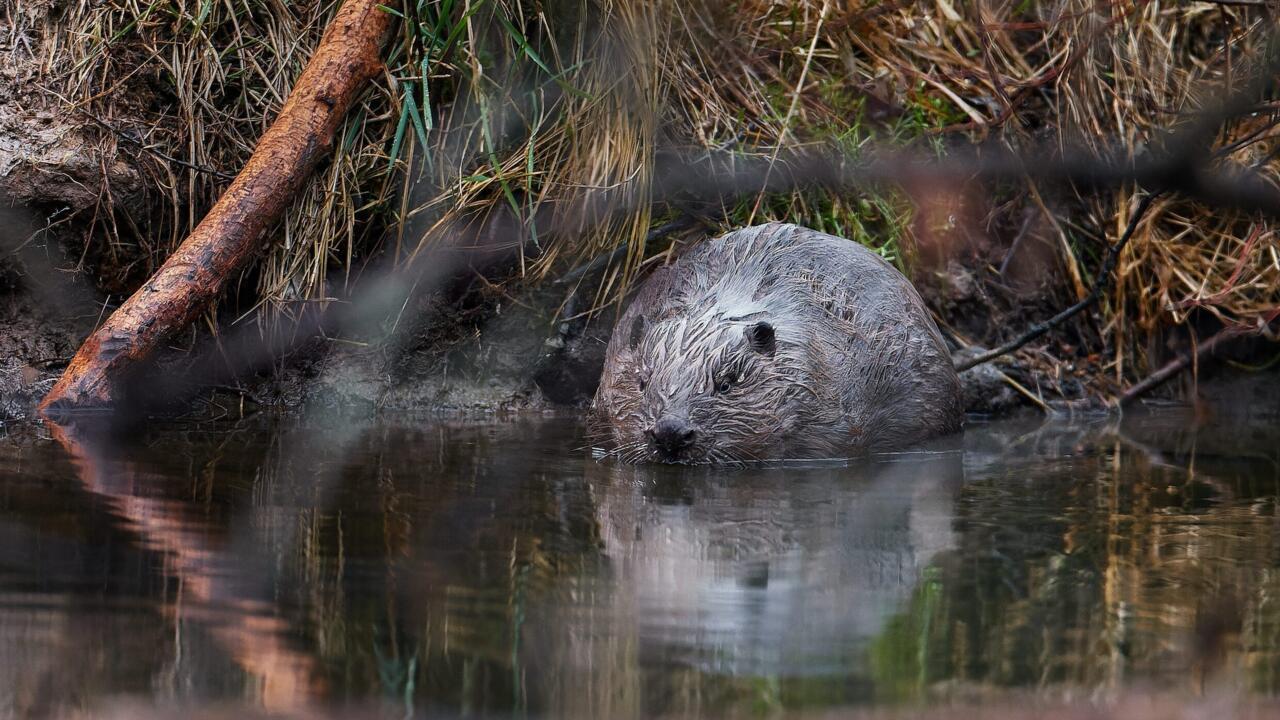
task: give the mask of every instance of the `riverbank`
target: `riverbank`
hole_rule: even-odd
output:
[[[531,15],[499,1],[468,17],[426,6],[388,50],[388,68],[341,130],[343,141],[298,198],[258,259],[160,363],[161,375],[209,385],[237,401],[286,408],[319,401],[370,408],[527,409],[579,406],[588,396],[617,303],[638,278],[701,238],[755,222],[786,219],[874,247],[916,282],[959,358],[1006,342],[1112,279],[1085,313],[969,376],[965,406],[981,415],[1062,405],[1103,409],[1178,361],[1154,396],[1195,401],[1198,382],[1224,360],[1246,367],[1270,367],[1280,290],[1277,239],[1265,217],[1130,182],[1091,188],[1025,173],[992,178],[977,161],[969,179],[908,172],[883,183],[831,184],[788,162],[791,149],[816,148],[850,163],[880,150],[946,159],[991,146],[1026,156],[1069,143],[1079,155],[1139,159],[1248,80],[1265,40],[1265,17],[1255,8],[1025,3],[999,12],[939,5],[840,7],[801,0],[789,4],[691,5],[680,19],[593,2],[585,15]],[[178,3],[158,14],[115,0],[90,6],[43,0],[5,9],[0,27],[0,192],[25,209],[24,230],[7,224],[0,262],[0,392],[6,415],[26,412],[92,326],[136,290],[201,217],[245,160],[328,19],[329,5],[303,2],[284,9]],[[1255,108],[1223,119],[1208,149],[1226,170],[1250,168],[1265,182],[1277,175],[1275,115]],[[318,308],[358,306],[394,275],[407,287],[337,333],[311,322]],[[1196,349],[1225,328],[1253,334],[1200,358]],[[427,282],[419,274],[443,253],[462,254]],[[1134,231],[1111,269],[1104,261],[1131,220]]]

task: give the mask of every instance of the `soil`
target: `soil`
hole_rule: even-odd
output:
[[[5,329],[0,334],[0,421],[24,417],[52,386],[58,371],[75,350],[78,334],[66,326],[49,322],[40,317],[38,309],[14,296],[0,298],[0,325]]]
[[[28,415],[34,405],[50,388],[96,320],[96,309],[87,293],[74,291],[63,279],[50,272],[40,257],[49,248],[31,243],[17,251],[11,240],[24,237],[22,231],[26,226],[15,212],[0,207],[0,282],[0,421]]]
[[[41,51],[43,36],[59,11],[52,1],[26,0],[9,4],[9,17],[0,16],[0,194],[7,195],[10,202],[39,212],[46,224],[55,226],[58,235],[69,238],[89,225],[94,211],[137,209],[144,200],[144,174],[137,162],[137,153],[122,152],[115,139],[88,115],[70,110],[54,89],[47,86],[48,74]],[[84,215],[74,222],[68,218]],[[102,207],[104,202],[115,207]]]
[[[254,394],[287,407],[318,406],[374,409],[488,412],[584,407],[595,393],[608,339],[608,323],[599,319],[556,322],[566,291],[552,287],[513,291],[484,283],[461,293],[442,291],[417,299],[405,314],[416,319],[400,321],[404,327],[393,341],[364,346],[341,342],[304,348],[298,354],[299,360],[278,371],[257,379]]]
[[[594,393],[607,343],[607,324],[597,321],[553,322],[565,294],[539,290],[514,297],[450,298],[438,293],[419,300],[419,317],[392,342],[374,343],[344,339],[313,338],[258,366],[239,365],[226,374],[210,373],[200,360],[212,358],[219,371],[226,369],[216,344],[206,340],[194,351],[173,351],[147,374],[148,378],[205,378],[214,388],[203,387],[180,406],[198,414],[245,408],[291,411],[315,407],[338,408],[350,411],[403,410],[460,412],[541,411],[584,407]],[[19,283],[0,294],[0,421],[29,417],[96,322],[97,313],[65,313],[41,298],[24,269]],[[180,383],[163,385],[165,392],[183,395]]]

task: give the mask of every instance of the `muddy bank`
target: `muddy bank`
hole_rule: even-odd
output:
[[[192,169],[176,161],[163,162],[148,139],[167,101],[163,79],[133,74],[99,90],[109,93],[111,117],[95,115],[90,104],[69,102],[53,79],[66,51],[65,35],[74,7],[54,0],[36,0],[0,9],[0,420],[28,416],[93,327],[150,274],[182,219],[199,217],[203,211],[182,177]],[[267,342],[264,330],[241,327],[256,301],[254,269],[241,278],[211,319],[171,342],[171,350],[143,375],[143,385],[156,378],[162,390],[195,401],[197,412],[226,406],[294,409],[315,404],[359,409],[530,410],[582,405],[591,395],[607,338],[608,322],[556,319],[580,314],[586,307],[562,286],[542,291],[503,285],[502,268],[481,277],[465,268],[447,287],[421,292],[365,326],[317,337],[305,318],[284,344]],[[125,61],[134,48],[123,41],[102,49]]]
[[[305,337],[273,353],[254,329],[240,332],[227,317],[217,335],[179,343],[142,374],[140,402],[163,414],[222,414],[264,410],[301,411],[307,408],[337,408],[360,413],[381,410],[474,411],[541,411],[584,407],[594,392],[608,339],[608,316],[569,319],[577,301],[562,288],[507,290],[479,278],[473,287],[446,289],[411,298],[397,314],[365,332],[338,337]],[[47,392],[102,315],[105,297],[89,301],[87,288],[74,295],[84,302],[62,303],[75,285],[39,260],[25,263],[9,258],[0,288],[0,421],[33,416],[34,407]]]
[[[33,235],[31,216],[5,204],[0,194],[0,421],[26,416],[49,389],[85,337],[96,323],[102,304],[94,302],[94,294],[55,269],[66,262],[60,249]]]
[[[192,412],[221,414],[272,409],[288,411],[320,407],[366,412],[382,410],[478,411],[535,411],[583,409],[590,400],[598,382],[614,315],[611,309],[587,318],[583,291],[550,284],[539,287],[503,287],[477,276],[470,281],[410,298],[395,315],[374,328],[344,337],[312,337],[272,354],[261,350],[256,332],[239,335],[229,318],[218,335],[171,351],[146,373],[147,383],[182,401],[161,409],[181,413],[188,402]],[[76,284],[45,261],[52,249],[42,243],[21,262],[10,258],[0,298],[0,420],[25,417],[53,383],[101,315],[106,298]],[[1006,414],[1027,406],[1004,370],[988,365],[964,373],[966,410],[986,416]],[[235,347],[246,342],[253,352],[241,353]]]
[[[52,386],[61,370],[78,347],[79,340],[92,326],[92,317],[86,322],[69,321],[50,315],[29,298],[9,294],[0,296],[0,352],[0,422],[30,415],[34,406]]]
[[[474,273],[430,292],[413,295],[392,314],[359,333],[305,338],[274,353],[263,351],[256,332],[238,332],[233,317],[223,317],[218,335],[178,344],[146,376],[176,401],[165,412],[228,415],[267,410],[296,411],[323,406],[364,413],[386,410],[465,412],[512,412],[573,411],[586,407],[597,386],[614,314],[611,308],[588,318],[583,311],[589,298],[585,284],[576,290],[550,282],[538,287],[503,286]],[[0,275],[0,421],[30,416],[34,405],[52,385],[81,342],[112,304],[106,295],[76,280],[65,252],[47,239],[27,237],[23,216],[6,213],[5,237],[29,239],[16,253],[11,242]],[[1156,397],[1182,397],[1204,414],[1275,413],[1280,404],[1274,370],[1254,372],[1237,365],[1208,361],[1160,391]],[[1041,404],[1037,373],[1007,358],[961,373],[966,411],[974,420],[1020,412],[1059,411],[1059,405]],[[977,347],[960,348],[953,340],[952,349],[960,359],[979,351]],[[234,348],[244,342],[255,352],[242,356]]]
[[[357,410],[506,411],[538,411],[584,407],[595,392],[611,327],[608,317],[559,319],[570,315],[575,300],[559,288],[504,289],[480,278],[464,290],[448,289],[413,298],[393,321],[395,336],[352,341],[313,341],[300,348],[280,369],[248,379],[244,386],[262,400],[282,408],[331,407]]]
[[[24,1],[0,10],[0,209],[12,206],[23,208],[25,227],[18,228],[11,217],[0,231],[0,256],[13,254],[15,246],[48,243],[47,261],[79,284],[106,293],[122,294],[130,291],[150,273],[152,250],[172,240],[155,225],[161,207],[155,198],[164,175],[173,183],[172,168],[159,168],[143,148],[142,136],[148,126],[138,110],[149,101],[146,97],[120,98],[111,118],[103,118],[62,96],[53,80],[69,60],[58,53],[59,22],[68,8],[53,0]],[[0,258],[0,274],[15,275],[15,260]]]

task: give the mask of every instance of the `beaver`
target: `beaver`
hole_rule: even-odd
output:
[[[745,228],[704,242],[646,279],[614,329],[591,413],[595,439],[606,453],[627,462],[695,464],[807,458],[841,458],[903,448],[960,429],[963,419],[960,384],[944,342],[918,293],[904,276],[874,252],[849,240],[790,224],[773,223]]]

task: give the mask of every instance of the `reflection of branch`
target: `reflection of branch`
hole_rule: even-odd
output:
[[[1122,236],[1109,248],[1091,289],[1085,298],[1049,319],[1034,325],[1019,337],[994,349],[978,355],[957,364],[955,369],[961,372],[1016,350],[1070,319],[1095,303],[1109,286],[1114,268],[1121,252],[1126,245],[1140,221],[1160,193],[1146,195],[1140,202]]]
[[[195,608],[182,603],[167,606],[165,610],[178,618],[194,619],[208,626],[213,637],[243,669],[260,680],[260,702],[269,712],[303,714],[324,687],[315,658],[291,646],[287,639],[294,629],[276,615],[271,604],[250,596],[235,582],[243,577],[243,564],[203,541],[204,529],[191,516],[189,505],[142,494],[140,473],[105,456],[102,438],[95,432],[98,428],[48,422],[47,426],[55,439],[67,450],[85,488],[106,501],[113,515],[122,519],[126,529],[142,538],[144,547],[160,552],[167,558],[166,570],[181,581],[183,593],[197,600]]]

